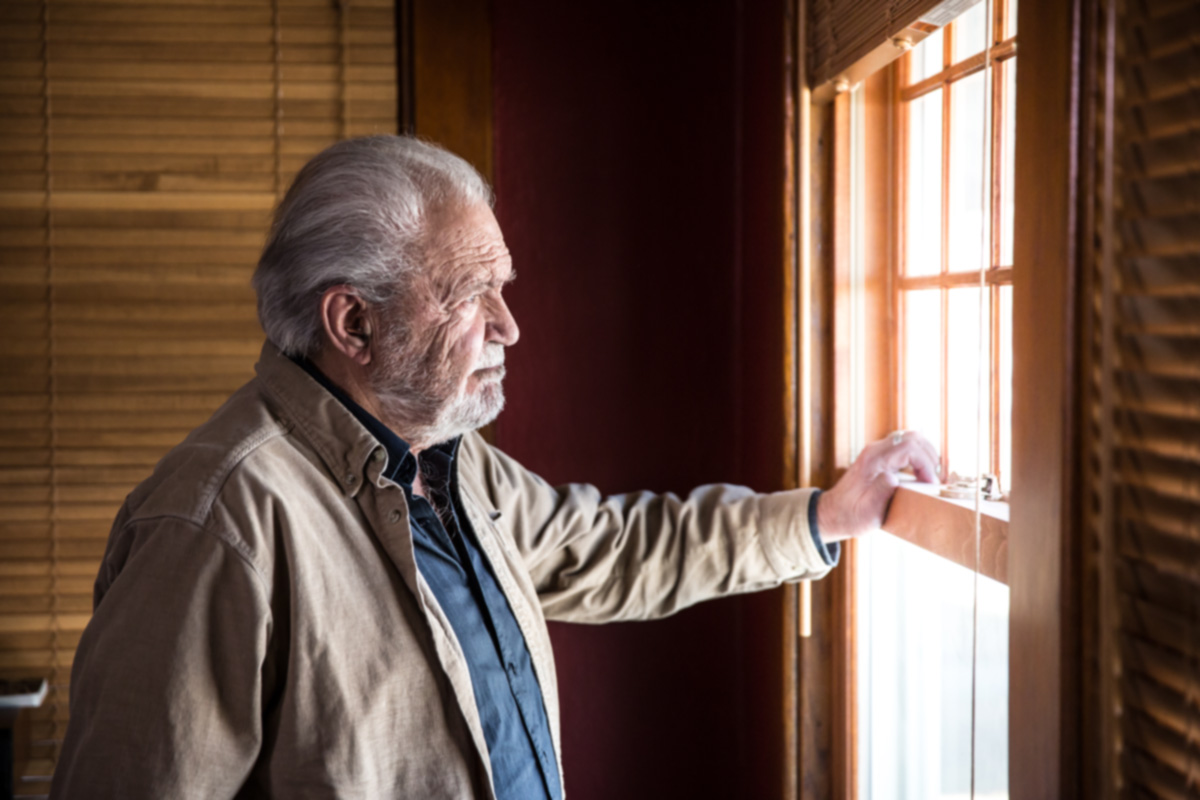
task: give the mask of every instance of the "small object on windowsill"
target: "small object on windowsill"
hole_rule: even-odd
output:
[[[983,498],[992,501],[1006,501],[1008,496],[1001,492],[998,478],[994,475],[986,473],[979,478],[970,478],[961,476],[953,472],[946,483],[939,492],[940,496],[953,499],[966,500],[972,499],[975,495],[976,491],[980,491]]]
[[[0,680],[0,779],[0,800],[8,800],[14,797],[13,785],[14,763],[14,728],[23,709],[40,707],[48,692],[47,680],[41,678],[13,680]]]
[[[40,707],[46,696],[48,689],[47,680],[40,678],[29,678],[31,679],[7,680],[0,680],[0,709],[27,708],[33,708]]]

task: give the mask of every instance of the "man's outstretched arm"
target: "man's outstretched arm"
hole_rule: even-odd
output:
[[[831,542],[864,532],[873,517],[881,520],[900,468],[911,465],[922,479],[932,479],[934,469],[927,443],[910,433],[904,442],[872,445],[835,488],[818,496],[811,488],[761,495],[743,487],[722,485],[702,486],[686,496],[640,492],[604,497],[595,487],[575,483],[553,488],[504,454],[475,438],[466,449],[467,458],[480,460],[489,500],[501,514],[497,524],[509,533],[528,566],[547,618],[578,622],[600,622],[661,617],[710,598],[774,587],[784,582],[824,576],[830,568],[813,538],[809,505],[815,502],[821,535]]]

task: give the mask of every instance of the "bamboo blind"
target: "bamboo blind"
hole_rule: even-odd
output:
[[[1095,371],[1092,397],[1093,511],[1101,554],[1101,700],[1106,727],[1100,758],[1109,797],[1188,798],[1200,797],[1200,5],[1179,0],[1109,0],[1101,50],[1105,111],[1097,115],[1099,220],[1091,309]]]
[[[18,794],[45,794],[67,720],[70,668],[75,646],[91,612],[91,588],[112,519],[128,491],[149,473],[156,461],[250,376],[262,340],[249,281],[274,203],[306,158],[343,136],[396,131],[396,75],[392,0],[5,0],[0,5],[0,490],[0,678],[46,676],[52,685],[45,705],[31,715],[29,751],[18,751]]]
[[[818,86],[830,80],[910,25],[928,15],[933,24],[940,26],[974,4],[979,0],[811,0],[808,49],[811,86]]]

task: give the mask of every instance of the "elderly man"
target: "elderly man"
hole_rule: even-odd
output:
[[[158,464],[152,476],[129,495],[114,524],[95,588],[95,614],[79,645],[72,675],[71,721],[51,794],[56,797],[186,798],[261,797],[561,798],[556,678],[545,619],[594,622],[662,617],[701,600],[822,576],[837,559],[823,544],[877,527],[903,466],[931,480],[935,454],[912,434],[871,445],[836,488],[761,495],[733,486],[704,486],[686,498],[642,493],[604,498],[590,485],[550,486],[474,433],[502,409],[505,348],[518,342],[518,328],[501,295],[514,272],[483,181],[462,159],[410,137],[376,137],[339,142],[302,169],[280,207],[254,279],[266,342],[254,378]]]

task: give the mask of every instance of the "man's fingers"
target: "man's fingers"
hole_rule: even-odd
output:
[[[934,466],[935,473],[938,472],[938,468],[940,464],[940,459],[936,449],[927,438],[918,433],[914,433],[913,436],[915,442],[919,444],[929,460]],[[936,482],[936,478],[929,481],[930,482]]]
[[[894,438],[882,440],[888,448],[886,458],[886,462],[889,468],[898,470],[907,467],[912,468],[919,481],[930,483],[937,483],[937,470],[939,462],[936,451],[926,438],[915,432],[905,432],[898,443]]]
[[[911,449],[909,460],[909,464],[913,469],[918,480],[927,483],[937,483],[937,459],[931,458],[927,450],[915,442]]]

